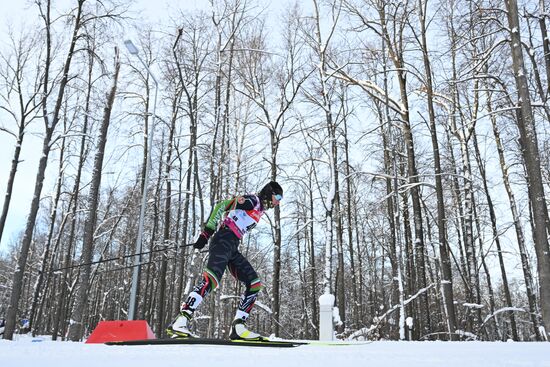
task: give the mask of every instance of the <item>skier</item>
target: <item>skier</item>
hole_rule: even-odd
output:
[[[262,188],[259,193],[255,194],[239,196],[217,203],[213,208],[207,221],[193,246],[196,249],[203,249],[211,237],[208,262],[201,281],[193,290],[182,305],[178,316],[166,330],[168,335],[173,338],[183,338],[196,337],[189,331],[188,324],[198,307],[206,296],[218,286],[226,267],[234,277],[246,285],[246,290],[242,296],[231,327],[230,340],[266,340],[262,336],[247,329],[245,323],[254,304],[259,292],[262,288],[262,284],[256,272],[249,262],[239,251],[238,246],[241,238],[249,231],[256,226],[265,210],[278,206],[283,197],[283,190],[277,182],[271,181]]]

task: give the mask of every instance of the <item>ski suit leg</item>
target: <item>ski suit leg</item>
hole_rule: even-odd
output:
[[[246,288],[245,292],[241,297],[240,303],[237,311],[236,318],[246,320],[248,317],[250,312],[253,307],[259,293],[263,286],[255,270],[249,262],[238,250],[234,257],[229,261],[228,268],[234,277],[245,284]]]
[[[196,285],[180,309],[185,310],[195,311],[206,296],[212,291],[217,288],[225,270],[230,260],[237,251],[239,240],[229,229],[220,229],[214,236],[211,241],[209,249],[209,256],[206,268],[203,273],[203,277],[200,283]]]

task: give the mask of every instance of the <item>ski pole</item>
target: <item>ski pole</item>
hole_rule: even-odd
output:
[[[169,250],[170,249],[175,248],[192,246],[194,244],[182,244],[174,246],[168,246],[160,249],[156,249],[148,251],[132,254],[114,257],[112,258],[98,260],[87,263],[71,265],[72,266],[63,267],[51,270],[48,272],[53,273],[58,272],[63,270],[76,268],[84,266],[93,265],[112,261],[125,259],[126,258],[133,257],[137,255],[141,256],[146,254]]]

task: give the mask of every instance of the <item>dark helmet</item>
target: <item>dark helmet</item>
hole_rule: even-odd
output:
[[[258,194],[258,196],[263,203],[267,208],[272,207],[272,195],[283,195],[283,190],[281,186],[276,182],[275,181],[271,181],[262,188]]]

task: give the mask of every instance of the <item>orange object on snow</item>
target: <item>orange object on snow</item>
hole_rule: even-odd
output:
[[[86,343],[102,343],[114,341],[145,340],[143,339],[157,339],[146,320],[116,320],[114,321],[100,321],[97,326],[86,341]]]

